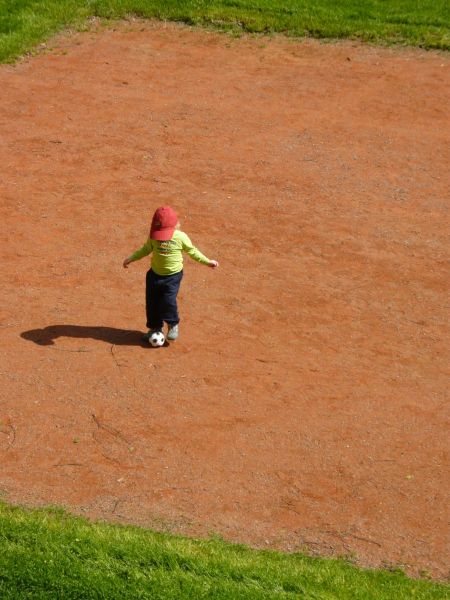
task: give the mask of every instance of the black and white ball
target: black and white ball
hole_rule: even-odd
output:
[[[155,331],[150,335],[148,339],[150,346],[155,347],[160,347],[164,345],[165,341],[165,337],[162,331]]]

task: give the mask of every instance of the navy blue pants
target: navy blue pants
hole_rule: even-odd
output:
[[[157,274],[150,269],[147,273],[146,278],[146,304],[147,326],[150,329],[161,329],[166,321],[170,326],[179,323],[179,318],[177,304],[177,296],[183,275],[183,270],[173,275],[162,276]]]

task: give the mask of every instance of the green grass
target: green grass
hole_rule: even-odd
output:
[[[28,510],[0,503],[0,598],[6,600],[39,599],[71,600],[184,599],[200,600],[205,598],[235,600],[245,599],[376,600],[449,599],[450,588],[430,581],[411,580],[400,572],[360,570],[342,560],[318,559],[295,554],[291,555],[268,551],[257,551],[215,539],[199,541],[153,532],[135,527],[96,523],[73,517],[60,510]]]
[[[0,61],[7,62],[30,50],[56,32],[69,27],[80,27],[89,17],[96,16],[108,19],[116,19],[132,15],[149,18],[156,18],[212,26],[227,30],[264,33],[279,32],[293,36],[312,36],[320,38],[349,38],[384,44],[406,44],[431,49],[450,50],[450,2],[446,0],[83,0],[0,0]]]

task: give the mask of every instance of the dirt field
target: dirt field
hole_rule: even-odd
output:
[[[197,536],[218,535],[253,545],[354,558],[360,565],[402,565],[409,574],[448,576],[449,433],[446,397],[449,333],[447,323],[447,216],[449,148],[449,55],[402,49],[377,49],[353,43],[323,44],[313,41],[255,38],[235,39],[205,31],[135,22],[58,39],[50,50],[12,66],[0,66],[1,254],[0,489],[4,499],[29,505],[58,504],[89,517],[140,524]],[[186,259],[180,300],[181,338],[169,347],[155,350],[143,347],[145,258],[124,271],[121,261],[145,241],[153,209],[168,202],[178,209],[184,229],[204,254],[221,262],[217,272]]]

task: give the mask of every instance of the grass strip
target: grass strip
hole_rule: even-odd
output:
[[[91,522],[70,515],[59,509],[29,510],[0,503],[0,598],[4,600],[31,599],[98,600],[176,599],[253,600],[271,599],[352,600],[439,600],[449,597],[450,587],[434,582],[410,579],[400,572],[361,570],[342,560],[323,559],[271,551],[258,551],[216,539],[194,540],[133,527]]]
[[[450,50],[450,3],[445,0],[334,0],[96,0],[0,0],[0,62],[9,62],[29,51],[58,31],[72,27],[79,28],[91,17],[118,19],[133,15],[145,18],[154,18],[210,26],[235,32],[273,33],[277,32],[292,36],[308,36],[333,39],[344,38],[356,39],[381,44],[405,44],[430,49]]]

